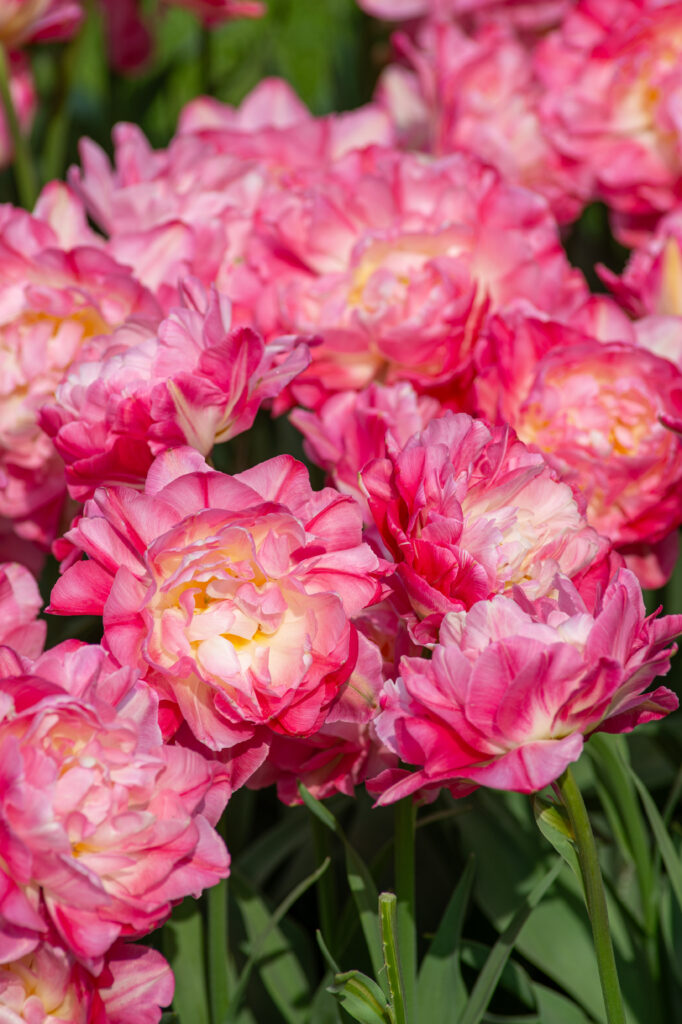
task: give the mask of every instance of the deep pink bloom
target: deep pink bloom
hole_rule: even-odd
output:
[[[134,323],[124,326],[88,349],[87,357],[75,362],[57,390],[56,402],[42,409],[41,422],[65,463],[70,494],[79,501],[92,496],[97,486],[124,483],[141,487],[155,455],[169,448],[189,444],[207,457],[215,444],[225,441],[250,428],[261,404],[279,394],[309,363],[308,347],[301,340],[281,338],[267,345],[249,328],[232,329],[230,304],[213,289],[209,295],[197,281],[185,281],[181,289],[183,304],[156,328]]]
[[[682,523],[682,442],[662,424],[661,419],[677,420],[682,412],[682,373],[677,366],[642,345],[634,329],[630,340],[602,342],[558,323],[519,317],[490,323],[485,344],[478,353],[479,371],[475,384],[481,410],[490,420],[510,423],[524,443],[541,450],[551,464],[586,500],[588,522],[626,553],[630,545],[657,545]],[[661,585],[660,575],[644,585]]]
[[[158,1024],[162,1008],[171,1002],[174,988],[173,976],[169,966],[157,951],[147,947],[117,942],[107,956],[104,967],[96,977],[90,973],[64,948],[54,942],[44,941],[32,952],[18,959],[0,966],[0,1000],[7,1023],[26,1022],[61,1024]]]
[[[9,54],[10,92],[21,130],[24,134],[29,135],[37,107],[37,96],[29,62],[21,51],[17,51]],[[13,145],[9,127],[3,110],[0,116],[0,167],[4,167],[10,163],[13,157]]]
[[[308,458],[326,471],[333,485],[343,493],[352,494],[361,505],[370,523],[372,518],[367,507],[365,495],[360,486],[359,473],[367,462],[386,455],[387,436],[400,448],[412,435],[423,429],[429,421],[442,413],[439,401],[427,396],[418,396],[410,384],[405,382],[389,386],[373,384],[361,392],[345,391],[331,397],[315,412],[296,408],[289,417],[305,437],[304,448]]]
[[[0,207],[0,462],[0,474],[7,478],[0,494],[0,514],[22,538],[46,546],[55,536],[65,492],[63,465],[52,444],[38,425],[39,408],[53,396],[65,372],[91,339],[111,331],[130,316],[158,317],[157,304],[126,268],[116,263],[102,248],[90,243],[94,235],[86,226],[83,208],[63,186],[53,185],[41,198],[34,216],[8,205]]]
[[[370,462],[360,474],[376,524],[387,547],[397,563],[396,577],[404,588],[415,615],[421,622],[414,636],[422,642],[433,636],[446,612],[465,608],[517,584],[535,598],[552,590],[557,570],[568,576],[578,576],[606,554],[609,545],[589,527],[568,485],[559,482],[543,457],[524,446],[508,428],[491,432],[484,423],[463,414],[446,413],[400,447],[387,440],[388,457]]]
[[[237,303],[248,294],[253,317],[264,333],[319,333],[324,343],[314,350],[312,364],[292,389],[307,405],[315,405],[331,391],[362,388],[377,378],[388,384],[407,379],[423,390],[467,373],[471,368],[472,345],[489,311],[519,305],[566,315],[587,296],[581,275],[570,268],[559,242],[556,224],[540,196],[503,182],[495,171],[465,153],[436,160],[375,146],[345,156],[326,171],[292,173],[285,189],[270,190],[260,201],[244,264],[238,264],[224,286]],[[244,271],[250,267],[254,278],[247,291]]]
[[[682,29],[682,3],[672,0],[579,0],[560,28],[537,48],[535,66],[544,83],[543,122],[555,143],[567,156],[584,164],[594,175],[599,196],[617,213],[614,226],[624,243],[631,245],[682,198],[682,142],[680,134],[679,99],[682,86],[682,62],[679,45]]]
[[[263,726],[287,735],[306,736],[318,730],[356,663],[358,634],[349,619],[383,595],[377,579],[385,567],[361,538],[361,511],[351,498],[329,489],[313,493],[305,467],[289,456],[280,456],[232,477],[211,470],[197,452],[183,447],[159,456],[150,470],[143,494],[121,488],[99,489],[68,538],[89,557],[69,567],[52,592],[51,609],[60,614],[103,613],[106,644],[121,664],[138,665],[165,697],[174,700],[197,738],[215,751],[250,739]]]
[[[390,113],[403,145],[441,155],[463,149],[496,167],[507,181],[526,187],[546,197],[559,223],[575,220],[592,191],[591,175],[586,166],[558,151],[544,132],[538,107],[545,90],[534,72],[530,51],[507,24],[489,25],[470,35],[452,21],[426,22],[413,39],[402,32],[392,39],[398,53],[410,67],[391,63],[381,76],[376,99]]]
[[[133,72],[142,67],[151,54],[153,43],[151,33],[142,15],[139,0],[100,0],[105,30],[105,36],[111,64],[118,71],[124,73]]]
[[[475,604],[469,611],[447,615],[431,660],[403,658],[400,678],[386,686],[376,727],[380,737],[403,761],[416,766],[416,772],[393,772],[374,780],[372,791],[381,793],[378,803],[389,803],[422,789],[450,787],[457,796],[464,782],[530,794],[553,782],[581,753],[585,737],[594,731],[625,732],[644,722],[659,719],[677,707],[677,697],[665,687],[646,692],[654,677],[669,670],[672,638],[682,630],[682,616],[646,617],[639,584],[632,574],[622,569],[614,578],[591,614],[568,580],[557,578],[558,598],[531,603],[501,596]]]
[[[0,863],[0,960],[15,959],[33,951],[53,926],[63,942],[91,971],[100,972],[103,956],[119,936],[144,935],[166,919],[174,902],[217,882],[228,873],[229,857],[222,841],[211,826],[228,797],[215,766],[193,751],[164,744],[157,722],[158,698],[130,669],[117,667],[101,648],[68,641],[31,662],[2,648],[0,691],[0,827],[3,838],[3,857]]]

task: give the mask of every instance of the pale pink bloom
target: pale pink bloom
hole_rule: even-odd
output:
[[[678,420],[682,410],[682,373],[678,367],[639,344],[638,334],[645,336],[641,326],[631,340],[603,342],[560,324],[519,317],[506,321],[500,318],[489,326],[485,346],[478,351],[479,371],[475,384],[482,413],[491,420],[510,423],[522,441],[542,452],[547,460],[574,489],[584,496],[588,521],[626,555],[632,545],[657,545],[682,523],[682,442],[660,420]]]
[[[163,0],[166,5],[184,8],[192,12],[207,26],[211,27],[232,19],[242,17],[249,17],[254,18],[261,17],[265,12],[265,3],[254,0]]]
[[[166,150],[154,151],[137,125],[119,124],[114,129],[114,168],[100,148],[87,139],[81,142],[82,171],[73,167],[69,177],[94,219],[110,237],[110,250],[115,258],[135,266],[136,276],[155,292],[166,310],[178,304],[177,282],[191,273],[207,285],[214,282],[224,291],[224,270],[243,258],[245,241],[252,229],[253,215],[265,187],[276,188],[288,169],[321,167],[351,150],[374,141],[388,143],[394,140],[388,117],[375,106],[319,118],[313,117],[286,82],[269,78],[257,86],[236,109],[205,96],[190,103],[181,114],[179,131]]]
[[[362,388],[377,379],[388,384],[407,379],[423,390],[465,375],[471,370],[472,348],[482,322],[491,310],[517,306],[539,308],[563,317],[587,295],[581,275],[570,267],[559,242],[556,224],[543,200],[526,190],[504,183],[495,171],[465,153],[437,159],[373,147],[347,155],[326,171],[291,174],[286,189],[273,190],[261,199],[246,256],[255,278],[249,294],[256,323],[268,337],[272,332],[319,334],[324,343],[313,351],[311,365],[291,391],[306,404],[316,406],[331,391]],[[245,267],[237,265],[225,289],[238,301]]]
[[[20,654],[34,659],[42,652],[46,634],[46,623],[36,618],[42,608],[42,600],[36,581],[31,573],[22,565],[15,563],[0,563],[0,645],[7,645]]]
[[[286,735],[306,736],[318,730],[356,663],[358,639],[350,619],[383,595],[378,579],[385,566],[361,539],[361,511],[351,498],[329,489],[313,493],[305,467],[285,454],[232,477],[211,470],[195,450],[180,448],[158,456],[148,474],[144,494],[121,488],[99,489],[68,538],[89,557],[70,566],[52,591],[51,610],[64,615],[83,610],[103,615],[106,644],[121,664],[139,665],[165,698],[174,700],[198,740],[216,751],[250,739],[263,726]]]
[[[388,117],[375,104],[368,104],[356,110],[315,118],[286,81],[275,77],[263,79],[236,108],[207,96],[190,101],[181,112],[178,125],[178,137],[193,136],[201,140],[210,154],[221,153],[236,156],[243,160],[257,160],[270,168],[273,174],[279,174],[288,169],[311,167],[327,164],[354,150],[373,144],[390,145],[395,139]]]
[[[22,52],[17,51],[9,54],[10,90],[13,103],[22,133],[28,135],[32,125],[37,106],[37,96],[29,62]],[[0,168],[7,165],[13,160],[13,145],[9,127],[3,110],[0,116]]]
[[[3,0],[0,10],[0,44],[11,50],[30,42],[51,41],[67,38],[75,32],[83,17],[83,4],[77,0]]]
[[[0,966],[0,1003],[6,1023],[55,1024],[159,1024],[162,1008],[172,1001],[174,981],[170,967],[157,951],[147,947],[117,942],[107,956],[104,968],[96,977],[88,971],[65,949],[55,942],[44,941],[30,954]]]
[[[544,90],[534,71],[529,50],[507,25],[488,25],[470,36],[453,22],[427,22],[413,39],[403,34],[394,36],[394,46],[411,68],[390,64],[381,76],[376,99],[391,115],[403,144],[440,155],[465,149],[497,168],[506,180],[538,192],[546,198],[560,223],[574,220],[591,194],[591,176],[584,166],[559,152],[544,132],[538,108]]]
[[[179,304],[178,284],[186,276],[195,276],[207,287],[217,279],[222,261],[241,257],[244,234],[250,230],[253,209],[265,183],[265,170],[255,162],[227,154],[212,152],[202,139],[189,135],[174,138],[167,150],[154,151],[138,125],[122,123],[114,127],[114,168],[103,150],[89,139],[81,139],[80,150],[83,169],[71,168],[69,180],[100,228],[109,236],[108,250],[115,259],[135,267],[136,278],[153,291],[166,312]]]
[[[66,477],[71,495],[80,501],[92,496],[97,486],[121,483],[141,487],[155,455],[169,448],[189,444],[207,457],[215,445],[249,429],[261,404],[279,394],[309,363],[308,347],[299,339],[280,338],[267,345],[249,328],[232,329],[230,304],[213,289],[208,294],[199,282],[189,280],[181,288],[182,305],[155,329],[141,324],[126,325],[89,347],[87,356],[73,364],[57,390],[55,402],[43,408],[40,421],[66,464]]]
[[[38,217],[7,205],[0,207],[0,442],[0,473],[7,479],[0,493],[0,514],[22,538],[46,546],[56,535],[65,488],[63,465],[49,438],[38,426],[39,408],[53,397],[63,376],[91,339],[109,332],[131,315],[158,318],[157,306],[149,293],[134,279],[129,269],[114,262],[103,249],[77,241],[79,217],[86,231],[83,210],[63,188],[49,190],[37,207]],[[66,246],[50,221],[62,222]]]
[[[334,486],[343,493],[351,494],[361,505],[368,521],[372,520],[359,480],[359,472],[368,461],[386,456],[387,437],[400,447],[443,411],[437,400],[428,396],[418,396],[410,384],[405,382],[389,386],[373,384],[361,392],[345,391],[331,397],[315,412],[297,409],[290,414],[290,419],[305,437],[304,450],[310,460],[325,470]]]
[[[0,960],[15,959],[34,951],[51,927],[86,968],[99,974],[103,956],[119,936],[143,935],[163,922],[176,902],[215,883],[228,873],[229,857],[222,841],[211,826],[228,797],[213,764],[184,747],[164,745],[157,722],[158,700],[131,669],[117,667],[101,648],[70,641],[50,650],[33,662],[1,649],[0,708],[0,819],[3,837],[3,856],[0,862]]]
[[[543,457],[520,442],[508,428],[491,432],[484,423],[465,414],[446,413],[400,447],[387,440],[388,457],[367,464],[360,476],[383,541],[397,563],[395,578],[402,586],[420,624],[413,636],[422,642],[433,636],[446,612],[465,608],[517,584],[533,597],[551,592],[557,571],[576,578],[605,556],[608,544],[589,527],[568,485],[559,482]]]
[[[655,677],[669,670],[673,637],[682,630],[682,616],[646,617],[639,584],[630,571],[620,570],[591,614],[568,579],[557,579],[558,597],[532,603],[501,596],[475,604],[468,612],[451,613],[445,618],[432,659],[404,658],[399,679],[386,685],[376,726],[380,738],[405,762],[416,766],[415,772],[395,771],[373,781],[372,790],[381,793],[378,803],[390,803],[421,789],[448,787],[459,796],[463,783],[528,793],[547,787],[581,754],[585,737],[596,731],[628,732],[640,724],[663,717],[678,706],[677,696],[664,687],[645,693]]]
[[[318,800],[338,793],[354,796],[355,787],[384,769],[395,766],[396,759],[377,738],[372,723],[378,711],[379,693],[383,682],[381,652],[360,633],[358,661],[345,689],[322,727],[311,736],[299,738],[280,735],[273,736],[267,757],[262,766],[249,781],[249,788],[259,789],[276,783],[278,799],[287,804],[301,803],[297,783],[302,782]]]
[[[544,126],[563,153],[585,165],[594,176],[598,195],[616,212],[615,229],[625,244],[634,245],[655,223],[657,218],[677,204],[682,196],[682,145],[679,108],[682,85],[682,3],[663,0],[580,0],[558,31],[546,39],[536,50],[535,66],[547,91],[542,106]]]

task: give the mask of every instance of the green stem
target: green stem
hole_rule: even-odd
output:
[[[318,881],[316,887],[317,902],[322,935],[327,945],[334,950],[335,944],[336,928],[338,917],[336,895],[332,871],[326,871]],[[311,813],[310,818],[317,865],[321,865],[325,860],[329,860],[331,855],[328,829]]]
[[[207,892],[208,949],[208,979],[210,1011],[213,1024],[223,1024],[229,1005],[228,966],[228,884],[227,880],[223,880]]]
[[[209,1001],[212,1024],[222,1024],[226,1016],[229,1005],[228,965],[229,949],[228,884],[228,880],[224,879],[217,885],[207,891],[207,931],[208,947],[207,954]],[[224,816],[218,827],[219,834],[225,839]]]
[[[13,170],[20,202],[27,209],[31,210],[34,206],[38,191],[36,175],[28,141],[21,130],[16,110],[11,95],[9,58],[4,46],[0,45],[0,95],[13,147]]]
[[[606,900],[595,840],[582,796],[569,766],[556,783],[569,817],[577,850],[584,885],[587,908],[592,930],[598,967],[608,1024],[627,1024],[610,932]]]
[[[381,893],[379,897],[379,913],[384,961],[395,1024],[412,1024],[412,1019],[406,1009],[406,997],[404,985],[404,975],[401,969],[399,929],[399,923],[397,919],[396,896],[392,893]]]
[[[395,806],[394,828],[395,834],[395,878],[397,902],[397,933],[403,971],[407,1017],[411,1024],[416,1024],[417,947],[415,909],[415,843],[416,807],[411,796],[398,802]]]

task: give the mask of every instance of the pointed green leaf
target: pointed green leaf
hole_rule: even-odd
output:
[[[420,1018],[425,1021],[436,1020],[445,1005],[455,1013],[466,996],[459,969],[460,939],[474,876],[474,859],[472,855],[468,861],[463,873],[451,897],[434,938],[422,962],[418,978],[418,1002]]]
[[[493,947],[484,967],[476,981],[459,1024],[480,1024],[497,985],[500,976],[522,929],[534,909],[555,880],[561,868],[562,860],[558,858],[553,866],[534,888],[518,909],[509,924]]]
[[[631,772],[632,777],[650,823],[653,832],[674,893],[680,908],[682,908],[682,863],[661,815],[647,789],[635,773]]]
[[[337,835],[344,847],[347,879],[357,910],[363,932],[367,945],[375,977],[382,979],[382,984],[386,986],[380,929],[377,911],[379,894],[368,868],[347,839],[339,823],[332,813],[306,789],[303,784],[299,783],[299,792],[304,803],[320,822]]]
[[[240,975],[238,983],[232,995],[226,1019],[229,1023],[234,1019],[244,996],[251,972],[257,965],[264,985],[285,1019],[292,1024],[305,1021],[305,1012],[300,1008],[308,1004],[310,997],[310,987],[305,973],[284,934],[277,926],[293,905],[318,879],[329,866],[327,859],[318,869],[301,882],[277,908],[273,913],[256,892],[239,873],[233,873],[231,883],[250,941],[251,953]]]
[[[205,971],[205,949],[203,920],[200,906],[197,900],[188,897],[175,909],[171,918],[164,927],[162,935],[163,951],[173,971],[175,978],[175,990],[173,1007],[182,1021],[190,1021],[194,1024],[209,1024],[209,1012]]]

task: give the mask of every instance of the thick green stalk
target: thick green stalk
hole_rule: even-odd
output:
[[[605,893],[594,836],[582,796],[569,766],[558,781],[557,786],[569,817],[577,850],[584,886],[587,908],[592,930],[598,967],[608,1024],[626,1024],[625,1011],[618,977],[610,931]]]
[[[406,1009],[406,996],[404,984],[404,975],[401,965],[400,943],[396,909],[396,896],[391,893],[381,893],[379,897],[379,913],[384,963],[389,987],[391,1006],[396,1024],[412,1024],[409,1013]]]
[[[395,879],[397,902],[397,934],[401,960],[407,1018],[410,1024],[416,1024],[417,949],[415,907],[415,840],[416,808],[411,796],[396,803],[394,820],[395,840]]]
[[[36,174],[28,142],[21,130],[16,110],[11,96],[9,58],[4,46],[0,45],[0,95],[13,147],[13,171],[21,204],[27,209],[32,210],[38,193]]]
[[[207,891],[207,940],[208,944],[207,955],[209,1001],[212,1024],[222,1024],[226,1016],[229,1004],[228,966],[229,946],[228,889],[228,880],[224,879],[218,884]],[[225,817],[218,826],[219,833],[225,839]]]
[[[208,982],[211,1017],[213,1024],[222,1024],[229,1005],[228,969],[228,919],[227,880],[222,880],[219,884],[210,889],[207,894],[208,954]]]

